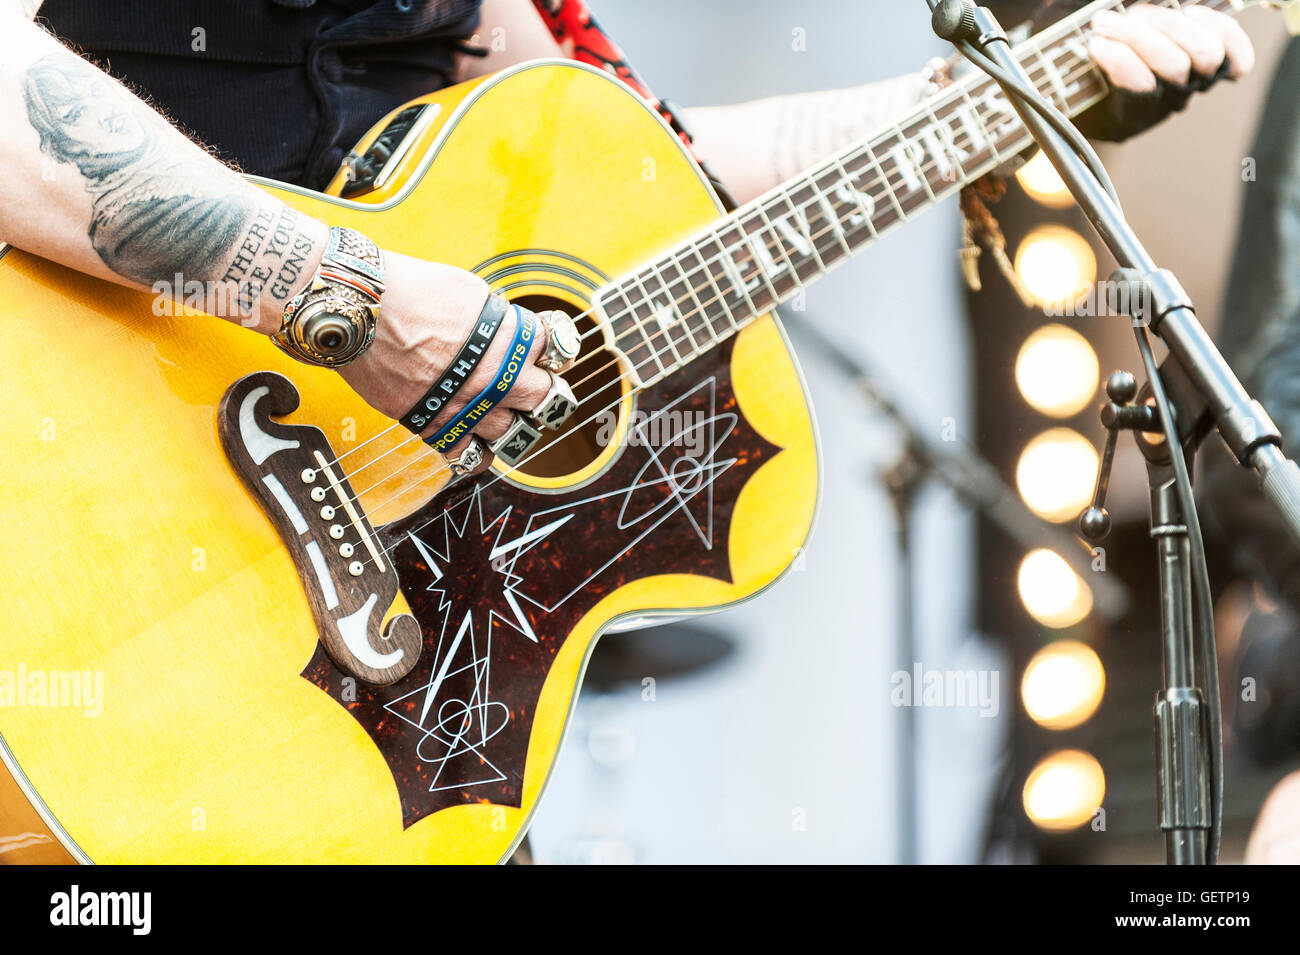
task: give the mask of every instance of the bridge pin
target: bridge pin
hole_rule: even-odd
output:
[[[348,569],[349,573],[353,576],[360,576],[364,570],[364,566],[361,561],[353,561],[349,564]]]

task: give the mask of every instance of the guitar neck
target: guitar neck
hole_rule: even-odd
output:
[[[906,116],[758,198],[598,293],[596,303],[608,318],[613,344],[624,354],[641,384],[657,382],[803,289],[886,234],[1021,153],[1033,140],[999,85],[981,73],[973,73],[917,106]],[[1077,115],[1106,97],[1108,83],[1087,52],[1087,24],[1099,10],[1125,8],[1129,0],[1100,0],[1016,46],[1014,51],[1040,94],[1069,116]],[[1205,0],[1168,6],[1202,6],[1236,15],[1258,0]]]

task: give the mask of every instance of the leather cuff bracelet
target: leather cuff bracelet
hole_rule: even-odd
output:
[[[509,302],[499,295],[490,295],[482,309],[474,329],[450,364],[420,400],[399,422],[413,433],[419,434],[452,399],[471,376],[490,347],[508,310]]]

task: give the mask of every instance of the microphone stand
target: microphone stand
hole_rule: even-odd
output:
[[[1025,95],[1036,88],[1019,63],[993,13],[966,0],[927,0],[936,34],[953,42],[975,66],[997,79],[1043,152],[1047,155],[1122,269],[1112,278],[1130,293],[1135,322],[1146,324],[1167,344],[1171,356],[1158,371],[1143,327],[1136,330],[1156,408],[1129,406],[1129,383],[1113,377],[1109,387],[1112,401],[1103,412],[1112,452],[1116,430],[1162,431],[1166,440],[1161,448],[1138,440],[1148,460],[1153,536],[1156,540],[1159,562],[1164,687],[1156,701],[1157,797],[1169,864],[1204,864],[1216,861],[1222,810],[1221,730],[1212,613],[1204,551],[1187,462],[1213,425],[1239,462],[1257,472],[1263,490],[1296,540],[1300,542],[1300,468],[1282,454],[1280,434],[1260,404],[1251,399],[1196,318],[1189,298],[1170,271],[1158,269],[1095,170]],[[1084,535],[1095,539],[1108,529],[1109,519],[1099,505],[1106,486],[1102,472],[1094,505],[1079,522]],[[1197,662],[1198,635],[1202,661]]]

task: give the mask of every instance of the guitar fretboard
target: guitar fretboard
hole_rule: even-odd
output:
[[[884,235],[1022,152],[1033,140],[999,85],[981,73],[972,73],[922,103],[897,122],[756,199],[627,276],[599,290],[594,304],[606,314],[614,346],[624,355],[639,385],[651,385],[716,345]],[[1041,95],[1069,116],[1076,116],[1105,97],[1108,83],[1087,52],[1087,25],[1098,10],[1125,8],[1131,0],[1100,0],[1015,47],[1015,53]],[[1183,3],[1170,0],[1168,7],[1200,6],[1235,14],[1255,4],[1255,0],[1207,0]]]

